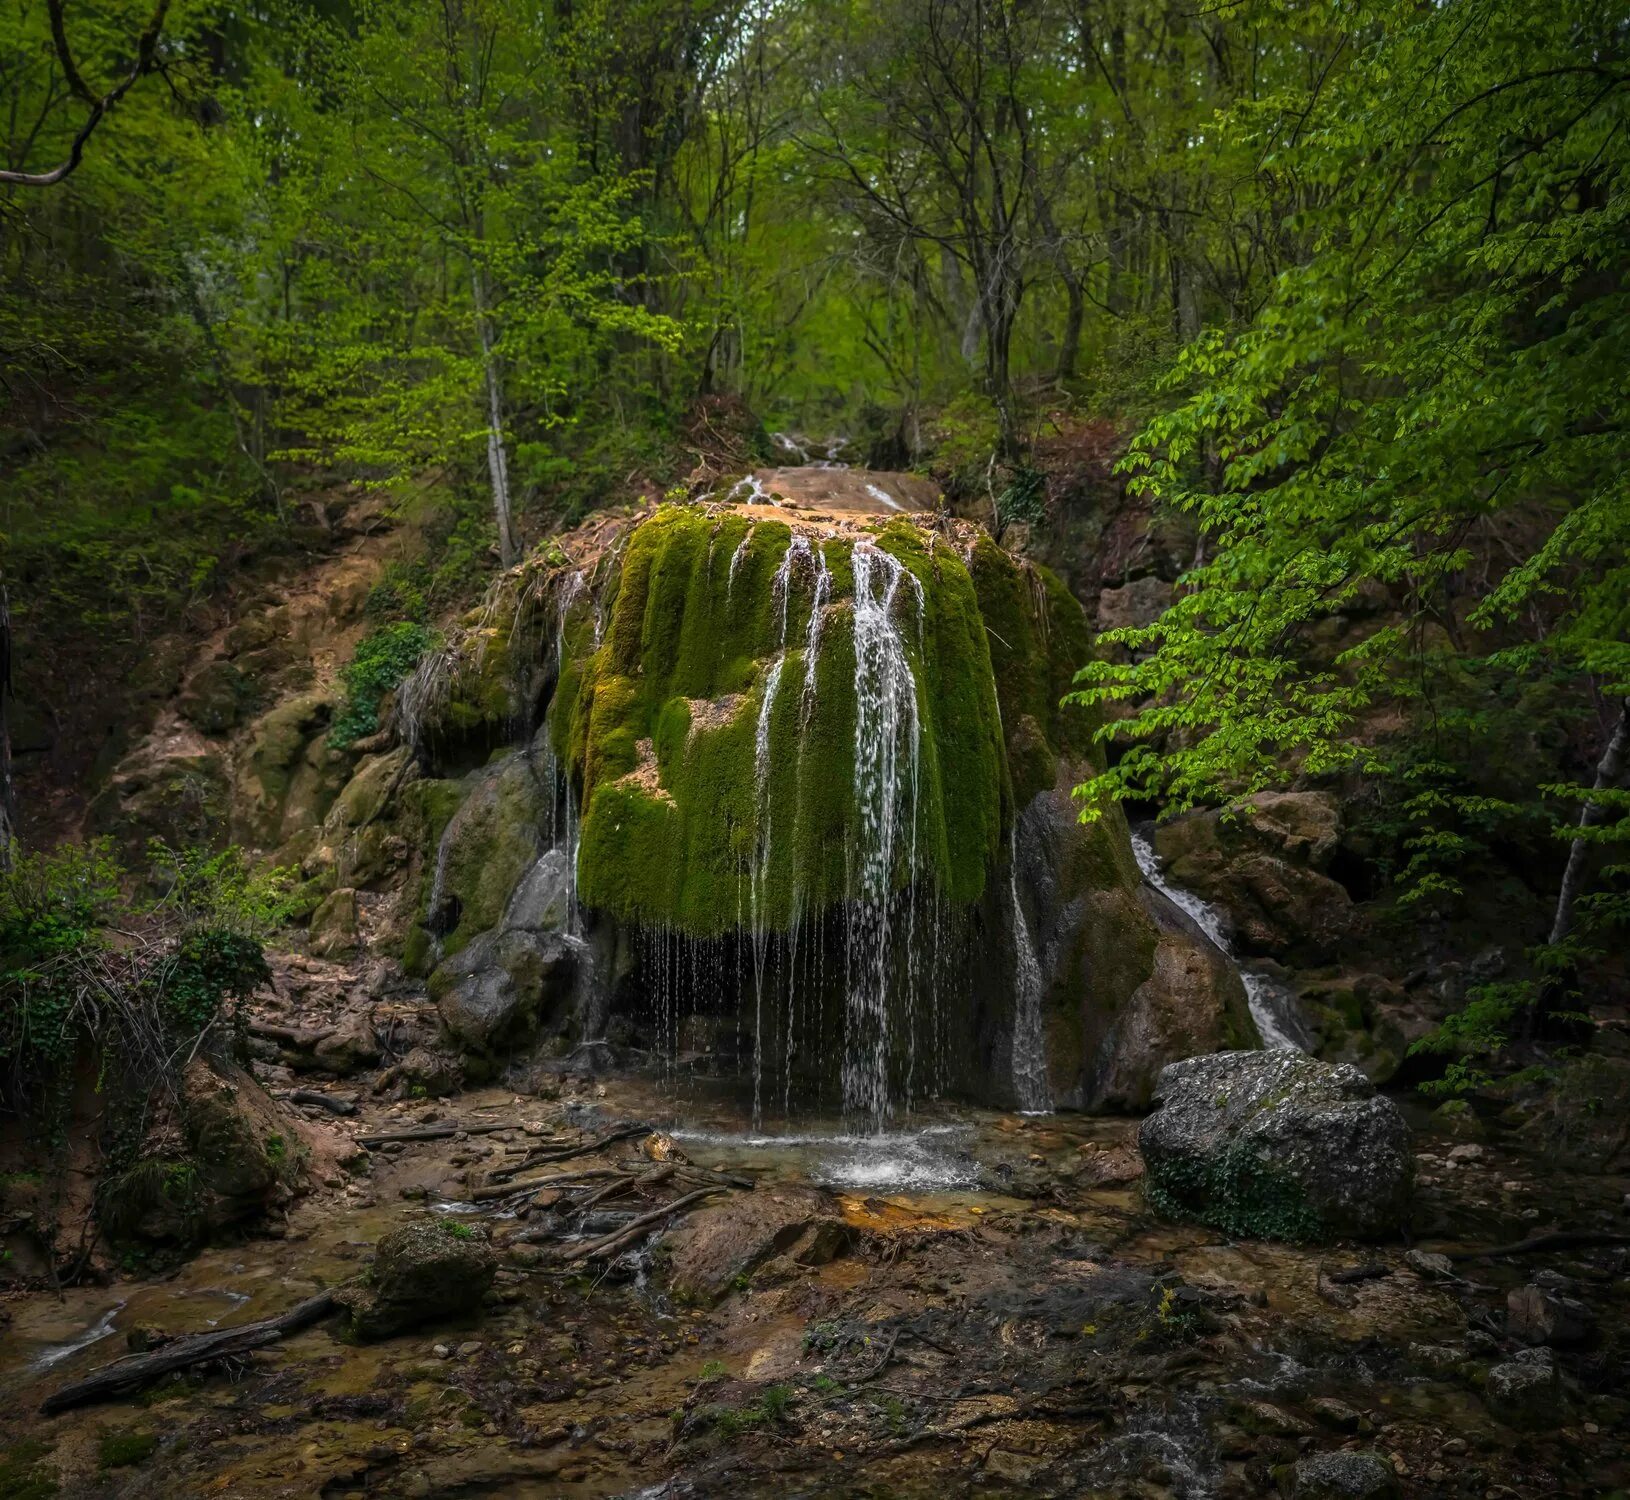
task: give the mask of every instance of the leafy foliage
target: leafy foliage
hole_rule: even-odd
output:
[[[362,639],[341,675],[346,689],[346,700],[336,716],[329,735],[330,743],[341,748],[379,729],[379,709],[384,696],[396,687],[434,644],[435,637],[428,628],[413,621],[402,621],[375,629]]]

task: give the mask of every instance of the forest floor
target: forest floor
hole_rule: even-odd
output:
[[[477,1087],[450,1098],[386,1100],[363,1074],[317,1087],[358,1100],[352,1118],[310,1111],[352,1156],[260,1237],[211,1249],[164,1271],[135,1267],[108,1283],[13,1297],[0,1341],[0,1495],[75,1496],[1256,1496],[1293,1482],[1289,1466],[1317,1452],[1352,1449],[1380,1455],[1403,1496],[1606,1495],[1630,1485],[1630,1404],[1602,1350],[1622,1343],[1630,1316],[1622,1246],[1445,1262],[1431,1258],[1557,1230],[1623,1229],[1626,1177],[1560,1175],[1513,1138],[1478,1145],[1421,1135],[1415,1243],[1311,1248],[1247,1241],[1153,1219],[1140,1204],[1134,1121],[939,1110],[866,1142],[818,1122],[757,1136],[739,1104],[710,1084],[542,1073],[521,1088]],[[181,1334],[265,1317],[360,1273],[388,1229],[429,1216],[491,1235],[501,1270],[481,1312],[374,1343],[342,1341],[330,1323],[220,1369],[190,1373],[126,1399],[41,1418],[44,1396],[119,1355],[132,1328]],[[1523,1411],[1486,1404],[1487,1371],[1524,1348],[1508,1328],[1507,1295],[1530,1279],[1567,1290],[1598,1324]],[[558,1256],[629,1221],[628,1197],[612,1194],[575,1219],[570,1207],[623,1178],[638,1210],[714,1182],[719,1190],[615,1254],[560,1266]],[[282,978],[338,994],[357,975],[304,957],[281,960]],[[633,1122],[652,1127],[551,1165],[515,1169],[536,1151],[568,1151]],[[356,1145],[354,1138],[449,1122],[478,1127],[441,1138]],[[506,1170],[525,1189],[535,1169],[570,1181],[491,1197]],[[387,1036],[414,1007],[398,996],[376,1020]]]

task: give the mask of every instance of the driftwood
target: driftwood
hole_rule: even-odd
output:
[[[544,1176],[477,1187],[471,1192],[469,1201],[480,1203],[499,1201],[541,1188],[570,1183],[574,1185],[623,1175],[610,1168],[597,1168],[551,1174]]]
[[[274,1343],[324,1318],[340,1305],[332,1291],[322,1291],[278,1316],[243,1325],[173,1339],[152,1352],[124,1357],[49,1395],[41,1405],[41,1413],[48,1415],[114,1398],[163,1376],[210,1361],[239,1356]]]
[[[318,1107],[337,1115],[350,1116],[357,1114],[357,1105],[355,1099],[349,1097],[325,1093],[317,1090],[295,1089],[286,1096],[290,1102]]]
[[[596,1239],[561,1248],[556,1257],[555,1265],[571,1265],[586,1259],[615,1253],[637,1238],[652,1225],[663,1220],[694,1202],[720,1191],[718,1187],[706,1187],[687,1194],[659,1208],[637,1217],[621,1228]]]
[[[1446,1257],[1451,1261],[1463,1261],[1526,1254],[1553,1249],[1630,1244],[1630,1235],[1622,1232],[1592,1231],[1552,1231],[1538,1234],[1507,1245],[1451,1253]]]
[[[310,1050],[322,1041],[338,1033],[336,1028],[317,1030],[280,1024],[259,1020],[250,1020],[246,1028],[250,1035],[303,1050]]]
[[[473,1135],[488,1134],[513,1127],[512,1122],[464,1123],[447,1122],[392,1131],[384,1131],[355,1137],[355,1144],[367,1147],[390,1143],[449,1139],[461,1134]]]
[[[1382,1262],[1369,1262],[1335,1272],[1325,1273],[1325,1279],[1333,1285],[1347,1285],[1384,1278],[1391,1274],[1391,1269]]]
[[[492,1174],[494,1178],[513,1174],[533,1165],[567,1160],[578,1156],[591,1154],[619,1141],[651,1133],[649,1125],[637,1124],[616,1129],[592,1140],[580,1142],[574,1146],[554,1147],[548,1146],[536,1148],[519,1161],[496,1168]]]

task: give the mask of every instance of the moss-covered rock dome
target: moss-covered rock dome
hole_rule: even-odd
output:
[[[1055,576],[1001,549],[981,528],[937,515],[782,506],[752,494],[744,504],[693,502],[597,516],[515,568],[403,690],[399,710],[426,773],[409,788],[426,843],[418,922],[408,953],[456,1019],[479,997],[488,1064],[541,1031],[565,1045],[629,1040],[750,1070],[757,1091],[827,1079],[846,1107],[880,1119],[899,1101],[949,1087],[1018,1103],[1136,1101],[1163,1060],[1161,1037],[1181,1031],[1184,1047],[1250,1042],[1249,1019],[1218,964],[1156,962],[1193,936],[1148,910],[1122,820],[1079,825],[1067,792],[1092,764],[1092,722],[1060,701],[1091,646],[1081,609]],[[486,972],[479,956],[533,949],[541,929],[564,929],[544,981]],[[526,894],[547,859],[550,904]],[[1173,1000],[1171,974],[1187,975],[1188,999]]]

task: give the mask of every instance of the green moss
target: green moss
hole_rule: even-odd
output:
[[[597,650],[579,634],[563,670],[551,721],[554,744],[585,799],[580,866],[584,902],[642,921],[672,925],[694,935],[717,934],[753,912],[770,928],[785,928],[795,912],[825,908],[847,895],[856,816],[853,780],[855,720],[851,536],[819,541],[832,583],[810,698],[804,692],[811,589],[809,569],[799,562],[784,601],[773,584],[794,536],[786,525],[669,505],[631,533],[605,638]],[[953,902],[976,901],[1001,845],[1006,775],[991,662],[973,583],[958,556],[903,520],[880,531],[876,544],[899,560],[921,584],[923,605],[919,629],[911,589],[901,589],[898,606],[908,658],[917,681],[921,728],[915,849],[919,868]],[[756,736],[775,662],[786,651],[769,723],[768,784],[761,804],[757,783]],[[751,877],[761,843],[767,849],[756,881]],[[896,879],[909,876],[904,848]]]
[[[127,1432],[102,1436],[98,1448],[98,1465],[104,1469],[127,1467],[143,1462],[156,1450],[159,1440],[156,1434],[137,1432]]]
[[[988,535],[981,534],[974,545],[969,565],[1000,700],[1017,800],[1021,806],[1055,782],[1054,758],[1062,754],[1076,761],[1090,761],[1096,753],[1093,746],[1094,718],[1087,710],[1061,702],[1090,651],[1091,639],[1081,606],[1050,570],[1006,554]]]
[[[1166,1218],[1198,1221],[1236,1237],[1273,1239],[1305,1243],[1330,1237],[1319,1215],[1296,1184],[1261,1159],[1249,1145],[1238,1142],[1216,1157],[1202,1161],[1164,1160],[1150,1164],[1143,1191],[1149,1207]]]
[[[39,1462],[52,1451],[50,1445],[35,1439],[22,1439],[0,1454],[0,1495],[9,1500],[48,1500],[59,1492],[56,1476]]]

